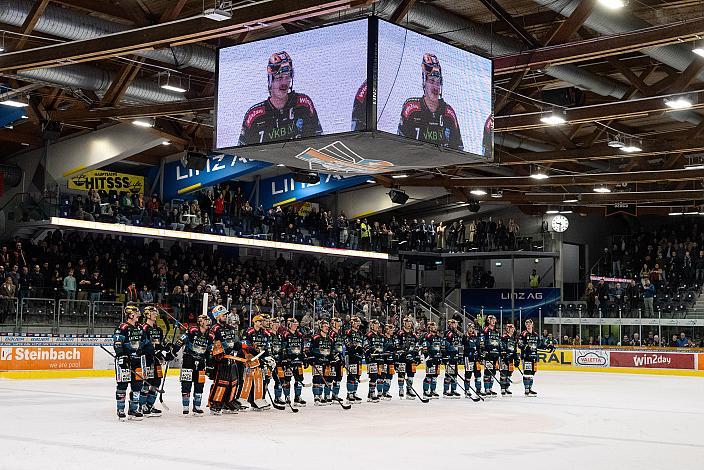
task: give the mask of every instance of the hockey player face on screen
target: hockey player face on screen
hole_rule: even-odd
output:
[[[288,94],[292,84],[292,80],[290,74],[286,73],[282,73],[273,77],[272,80],[271,91],[270,89],[272,101],[284,102],[288,99]]]
[[[441,78],[435,77],[429,77],[426,81],[424,88],[424,94],[426,101],[430,103],[434,103],[438,102],[441,96],[442,90],[442,83]]]

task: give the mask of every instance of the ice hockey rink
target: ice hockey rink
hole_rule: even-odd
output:
[[[397,398],[376,404],[363,402],[346,412],[337,405],[313,407],[310,386],[303,390],[310,403],[297,414],[273,409],[232,415],[194,417],[182,415],[177,376],[168,376],[164,398],[170,408],[162,417],[120,423],[115,416],[114,381],[109,378],[30,380],[0,379],[2,469],[115,469],[136,468],[187,469],[211,468],[252,469],[350,468],[424,469],[469,468],[589,469],[600,468],[637,469],[696,468],[704,454],[704,431],[700,424],[704,416],[704,379],[693,377],[542,371],[536,377],[537,398],[524,398],[521,383],[514,384],[512,398],[496,397],[477,404],[467,399],[438,399],[427,404]],[[416,378],[416,390],[420,390],[422,376]],[[365,396],[367,384],[361,383],[360,392]]]

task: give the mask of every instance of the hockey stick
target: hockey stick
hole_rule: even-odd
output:
[[[268,394],[270,401],[271,399],[271,404],[275,409],[280,410],[282,411],[286,409],[286,407],[281,405],[279,405],[276,403],[275,402],[271,395],[271,393],[267,386],[266,392],[267,390],[267,396]],[[294,410],[294,412],[297,412],[299,410]]]
[[[475,402],[483,401],[483,399],[467,382],[464,377],[461,377],[466,386],[468,387],[477,394],[477,398],[474,397],[470,394],[468,395],[471,400]],[[460,387],[467,396],[467,391],[462,385],[461,386],[457,380],[457,376],[451,376],[456,385]]]
[[[413,385],[412,384],[410,388],[419,399],[422,403],[428,403],[430,400],[426,398],[419,394],[418,393],[415,389]]]
[[[342,409],[347,410],[351,409],[351,405],[345,404],[343,402],[338,396],[335,400],[334,398],[333,401],[337,402],[342,408]],[[319,375],[323,381],[324,385],[331,390],[332,390],[332,388],[326,380],[323,374]]]
[[[117,359],[116,356],[107,349],[102,345],[100,345],[100,348],[110,355],[113,359]],[[146,380],[142,374],[136,372],[136,370],[132,371],[138,379],[141,379],[141,381],[146,381]],[[163,394],[163,390],[157,390],[157,392],[162,392]]]

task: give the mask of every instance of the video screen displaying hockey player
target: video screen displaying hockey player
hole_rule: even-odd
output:
[[[492,68],[490,60],[386,22],[379,21],[378,97],[377,106],[377,129],[453,149],[491,158],[493,145],[492,92]]]
[[[226,148],[256,144],[261,144],[350,131],[353,126],[351,119],[360,84],[365,83],[367,71],[367,20],[362,20],[221,49],[219,53],[216,129],[216,148]]]

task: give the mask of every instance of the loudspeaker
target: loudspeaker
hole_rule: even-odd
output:
[[[469,200],[468,210],[471,212],[475,213],[479,211],[480,209],[480,205],[479,201],[475,200],[471,200],[470,202]]]
[[[409,198],[409,196],[403,191],[396,189],[391,189],[388,194],[392,202],[396,204],[400,204],[402,205],[406,203]]]
[[[320,182],[320,178],[317,174],[303,173],[294,173],[292,177],[293,181],[300,183],[311,184],[316,184]]]
[[[205,169],[208,159],[207,155],[195,152],[189,152],[183,157],[182,162],[186,168],[201,171]]]

